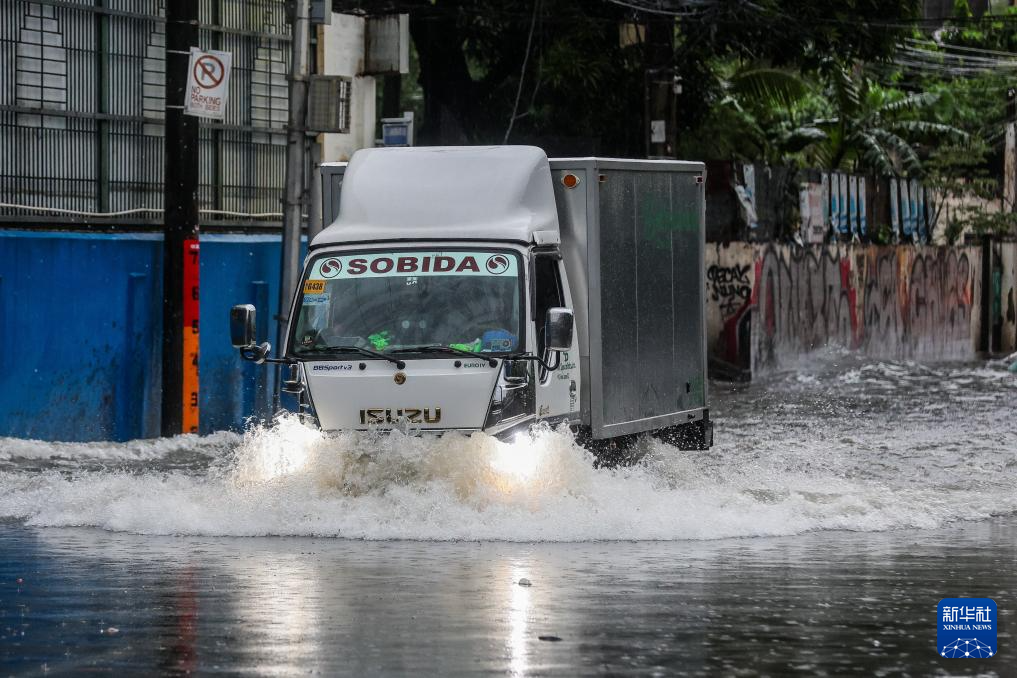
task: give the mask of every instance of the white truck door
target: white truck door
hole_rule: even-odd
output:
[[[571,350],[561,353],[559,368],[552,371],[546,370],[538,364],[535,365],[536,387],[536,411],[538,420],[579,419],[580,373],[578,355],[578,340],[574,332]],[[544,361],[553,365],[556,358],[546,348],[544,341],[544,323],[548,309],[554,307],[573,308],[562,261],[556,254],[536,254],[534,261],[535,291],[535,325],[537,341],[536,352]]]

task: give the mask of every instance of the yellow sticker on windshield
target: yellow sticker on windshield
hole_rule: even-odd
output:
[[[325,290],[326,281],[322,280],[309,280],[305,281],[303,290],[304,294],[322,294]]]

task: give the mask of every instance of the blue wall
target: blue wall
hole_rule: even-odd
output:
[[[0,230],[0,435],[53,440],[123,440],[159,435],[162,310],[162,238],[156,234],[91,234]],[[200,359],[200,432],[243,427],[246,417],[269,414],[275,373],[271,368],[243,362],[228,342],[228,310],[235,303],[254,303],[259,309],[259,336],[275,343],[274,317],[278,312],[279,236],[205,235],[201,237]]]

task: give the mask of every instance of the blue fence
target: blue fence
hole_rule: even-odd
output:
[[[159,435],[162,322],[162,238],[156,234],[95,234],[0,230],[0,435],[53,440],[125,440]],[[247,417],[268,415],[274,383],[274,370],[241,361],[228,342],[228,309],[235,303],[254,303],[259,309],[259,336],[275,342],[273,317],[277,314],[280,256],[278,236],[242,235],[205,235],[201,237],[200,359],[200,432],[242,428]]]

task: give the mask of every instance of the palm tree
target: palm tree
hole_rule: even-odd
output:
[[[895,97],[892,92],[882,89],[863,76],[855,76],[849,68],[840,64],[827,64],[826,73],[834,115],[816,119],[812,123],[794,131],[791,135],[810,139],[805,155],[814,165],[833,170],[870,171],[883,175],[921,175],[921,162],[918,149],[919,142],[940,140],[967,141],[968,134],[953,126],[927,120],[922,117],[938,99],[938,95],[924,92]]]
[[[802,150],[803,144],[790,138],[789,130],[798,129],[803,109],[813,108],[805,104],[815,101],[817,87],[794,71],[761,63],[730,63],[717,65],[715,89],[721,95],[713,109],[711,119],[718,133],[705,142],[708,150],[716,157],[731,157],[745,161],[762,161],[773,164],[784,164],[796,153]]]
[[[723,94],[714,111],[727,139],[714,142],[723,155],[778,164],[791,162],[817,168],[858,172],[870,171],[882,175],[918,175],[922,174],[920,147],[922,143],[935,141],[966,142],[969,135],[955,127],[925,119],[940,95],[926,92],[901,95],[896,91],[882,88],[847,66],[828,60],[821,72],[821,84],[789,70],[758,64],[732,66],[718,71],[718,88]]]

